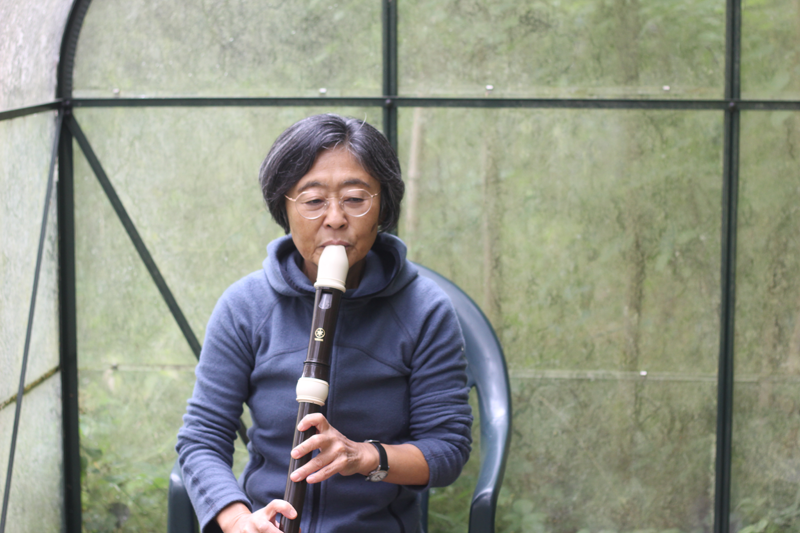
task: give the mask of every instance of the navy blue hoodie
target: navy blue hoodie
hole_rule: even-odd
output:
[[[185,482],[204,532],[217,531],[215,515],[232,502],[243,502],[255,511],[276,498],[283,498],[297,413],[295,389],[307,351],[315,288],[301,270],[302,260],[289,235],[271,242],[263,268],[233,284],[220,298],[210,319],[196,375],[197,381],[176,443]],[[330,393],[323,412],[335,428],[354,442],[375,439],[388,444],[412,443],[422,451],[430,468],[429,488],[453,483],[470,455],[472,413],[468,404],[462,334],[451,302],[435,283],[418,275],[417,269],[405,259],[405,245],[396,237],[380,233],[368,256],[363,277],[357,289],[347,291],[342,301],[331,360]],[[358,474],[350,476],[336,475],[320,484],[309,484],[301,525],[302,533],[417,532],[420,524],[418,492],[425,488],[370,482]],[[231,471],[234,438],[244,402],[249,406],[254,423],[248,431],[250,459],[238,483]]]

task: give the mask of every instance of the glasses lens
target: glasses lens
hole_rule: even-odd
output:
[[[372,201],[372,197],[367,191],[360,189],[355,190],[350,190],[343,193],[340,201],[343,209],[348,215],[355,216],[362,216],[367,213],[370,209]]]
[[[327,200],[323,195],[311,191],[307,191],[300,194],[297,198],[295,203],[299,214],[305,218],[312,219],[318,218],[320,216],[325,212],[327,205]]]
[[[317,219],[325,213],[329,204],[329,199],[317,192],[311,191],[307,191],[300,194],[295,201],[296,209],[301,216],[308,219]],[[370,210],[372,202],[372,196],[366,190],[358,189],[345,191],[339,198],[339,204],[345,213],[351,216],[359,217],[364,215]]]

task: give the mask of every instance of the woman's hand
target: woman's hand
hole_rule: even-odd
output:
[[[287,501],[276,499],[270,502],[267,506],[253,513],[243,503],[235,503],[226,507],[217,515],[216,519],[224,533],[280,533],[279,522],[276,517],[278,513],[290,519],[294,519],[297,515],[295,510]]]
[[[304,466],[294,471],[290,476],[292,481],[297,482],[305,479],[309,483],[318,483],[327,479],[337,473],[346,476],[358,473],[366,475],[377,467],[379,460],[377,451],[372,444],[354,442],[347,438],[332,426],[322,414],[317,413],[308,415],[302,419],[298,426],[298,431],[305,431],[312,427],[316,427],[317,434],[311,437],[292,450],[291,455],[295,460],[317,449],[320,450],[318,455],[312,459]]]

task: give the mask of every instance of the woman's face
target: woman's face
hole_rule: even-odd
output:
[[[319,192],[330,200],[325,214],[311,221],[299,215],[294,202],[286,200],[286,209],[293,241],[304,260],[303,270],[312,282],[316,281],[319,258],[326,245],[344,245],[350,267],[346,284],[348,288],[356,288],[361,277],[366,256],[377,236],[380,213],[380,196],[374,196],[369,212],[360,217],[353,217],[344,212],[338,202],[342,192],[354,189],[363,189],[372,194],[380,193],[380,183],[367,173],[350,152],[342,148],[321,151],[312,167],[285,195],[293,199],[305,191]]]

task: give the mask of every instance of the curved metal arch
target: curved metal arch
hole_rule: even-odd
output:
[[[59,182],[57,189],[58,215],[58,244],[60,319],[60,353],[62,413],[63,481],[64,528],[67,533],[79,533],[82,529],[81,494],[81,470],[80,459],[77,348],[74,216],[72,137],[65,119],[61,125],[58,165]],[[75,0],[70,11],[62,38],[57,73],[56,98],[61,100],[62,114],[66,119],[71,113],[72,82],[78,38],[91,0]]]
[[[90,6],[91,0],[75,0],[67,20],[67,23],[62,38],[57,76],[56,98],[67,100],[72,97],[73,84],[74,62],[78,40],[86,14]]]

